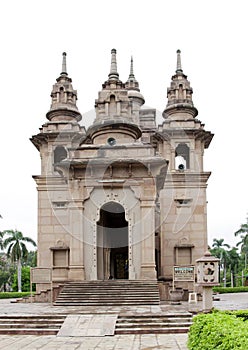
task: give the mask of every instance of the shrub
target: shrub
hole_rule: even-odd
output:
[[[22,291],[26,292],[30,291],[30,267],[22,267],[21,277],[22,283]],[[12,289],[17,292],[18,290],[18,284],[17,277],[17,273],[15,273],[13,277]],[[33,291],[35,291],[35,285],[33,285],[32,288]]]
[[[248,323],[244,322],[242,316],[236,317],[235,313],[229,312],[214,312],[210,314],[199,314],[193,318],[193,323],[190,328],[188,340],[188,348],[191,350],[237,350],[235,349],[244,350],[248,350],[248,339],[247,335],[248,329]],[[243,311],[243,315],[246,314],[248,315],[248,311]]]
[[[30,292],[0,292],[0,299],[18,298],[23,298],[21,297],[29,296],[30,294]]]
[[[214,292],[223,293],[235,293],[244,292],[248,292],[248,287],[244,287],[240,286],[242,287],[214,287],[213,290]]]

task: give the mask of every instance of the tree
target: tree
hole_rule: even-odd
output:
[[[3,242],[4,232],[1,232],[0,230],[0,249],[3,250],[4,249]]]
[[[220,259],[220,265],[224,266],[223,267],[224,277],[223,275],[224,283],[224,287],[226,287],[226,274],[227,270],[228,252],[225,248],[230,248],[230,245],[225,243],[223,238],[218,239],[214,238],[213,241],[211,252],[211,254],[215,256]]]
[[[247,223],[245,224],[241,224],[240,229],[235,232],[234,235],[236,236],[240,235],[241,240],[236,244],[237,248],[239,245],[241,248],[241,253],[243,254],[245,262],[245,271],[247,267],[247,263],[248,245],[248,217],[247,219]]]
[[[22,292],[21,285],[21,273],[22,261],[26,260],[28,255],[28,251],[26,246],[25,243],[30,243],[34,246],[36,246],[36,244],[34,240],[29,237],[24,237],[22,233],[22,232],[15,230],[5,230],[4,233],[8,235],[8,236],[3,242],[4,249],[5,248],[7,248],[7,257],[10,257],[12,262],[16,262],[17,264],[18,287],[18,292]]]
[[[22,291],[25,292],[29,292],[30,290],[30,267],[28,266],[26,267],[22,267],[21,275],[22,287]],[[17,273],[14,273],[13,277],[13,281],[12,286],[13,291],[17,291],[18,289],[18,278]],[[35,291],[35,285],[33,285],[33,291]]]

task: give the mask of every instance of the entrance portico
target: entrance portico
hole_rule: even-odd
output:
[[[97,279],[128,279],[128,223],[125,218],[125,209],[118,203],[111,202],[104,204],[100,210],[100,218],[97,224]]]

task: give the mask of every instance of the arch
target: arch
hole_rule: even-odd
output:
[[[116,98],[116,96],[112,94],[111,96],[110,94],[110,98],[109,111],[110,116],[116,115],[117,111]]]
[[[128,277],[128,223],[125,217],[125,210],[123,206],[116,202],[111,201],[106,203],[101,207],[100,212],[99,219],[97,223],[97,279],[107,279],[111,278],[120,279],[127,279]]]
[[[175,168],[179,170],[189,169],[190,167],[190,150],[186,143],[179,143],[175,150]]]
[[[65,147],[61,146],[57,146],[54,151],[54,163],[58,163],[62,161],[63,159],[67,158],[67,149],[66,151]]]

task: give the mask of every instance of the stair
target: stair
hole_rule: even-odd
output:
[[[152,315],[144,315],[134,316],[136,315],[128,316],[118,316],[115,330],[115,334],[156,334],[187,333],[192,322],[192,315],[189,313],[183,313],[179,314]]]
[[[66,316],[62,315],[27,315],[23,316],[17,315],[0,315],[0,334],[8,334],[12,335],[16,334],[27,335],[56,335],[65,320]]]
[[[135,305],[137,306],[142,305],[157,305],[160,303],[160,299],[158,285],[156,281],[145,281],[115,280],[108,281],[93,281],[71,282],[66,283],[62,289],[54,304],[56,306],[112,306]]]

